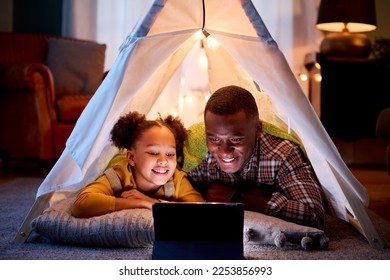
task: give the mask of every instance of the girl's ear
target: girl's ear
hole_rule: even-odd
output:
[[[134,151],[132,150],[127,150],[126,154],[127,162],[132,166],[134,166]]]

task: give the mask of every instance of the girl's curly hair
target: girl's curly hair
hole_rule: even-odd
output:
[[[164,118],[160,117],[155,120],[147,120],[145,115],[135,111],[122,116],[116,123],[111,131],[111,143],[121,150],[126,149],[131,149],[139,139],[143,132],[155,126],[159,126],[160,127],[165,126],[174,134],[176,145],[177,158],[183,157],[183,145],[188,136],[186,128],[180,118],[169,115]]]

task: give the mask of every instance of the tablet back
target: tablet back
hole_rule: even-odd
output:
[[[228,259],[243,259],[243,236],[244,214],[243,204],[237,203],[201,203],[197,202],[191,203],[186,202],[184,203],[154,203],[153,210],[155,239],[153,247],[153,252],[152,259],[181,260]]]

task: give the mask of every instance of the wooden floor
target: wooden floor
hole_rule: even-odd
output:
[[[390,176],[387,172],[385,168],[376,167],[372,167],[350,166],[350,169],[354,175],[366,188],[368,192],[370,200],[369,208],[376,213],[390,222]]]
[[[370,199],[369,208],[386,220],[390,221],[390,176],[384,167],[358,166],[349,166],[350,169],[354,175],[367,189]],[[15,163],[11,165],[7,171],[5,171],[0,162],[0,183],[3,183],[17,177],[40,177],[44,178],[46,174],[42,174],[42,170],[37,163]]]

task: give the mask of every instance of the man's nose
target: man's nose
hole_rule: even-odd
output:
[[[221,152],[226,153],[230,153],[233,149],[232,145],[230,145],[228,141],[224,141],[220,144],[219,148]]]

